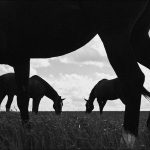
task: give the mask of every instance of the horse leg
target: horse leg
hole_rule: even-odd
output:
[[[2,101],[6,95],[7,94],[0,93],[0,106],[2,102]]]
[[[148,129],[150,130],[150,112],[146,123]]]
[[[14,95],[8,95],[8,100],[6,106],[6,112],[9,112],[10,111],[10,107],[13,100]]]
[[[102,104],[102,111],[103,111],[105,105],[107,101],[108,100],[104,100]],[[102,112],[100,113],[102,114]]]
[[[102,98],[101,99],[99,98],[97,99],[99,106],[100,111],[100,115],[103,113],[103,109],[107,101],[108,100],[103,100],[105,99],[101,100]]]
[[[14,66],[15,75],[17,87],[17,104],[20,110],[21,116],[22,121],[23,125],[27,123],[28,123],[29,119],[28,108],[29,101],[28,90],[29,72],[30,66],[30,60],[23,60],[25,61],[21,60],[23,61],[19,62],[15,65]]]
[[[38,112],[39,104],[41,99],[37,98],[33,98],[33,104],[32,113],[33,111],[36,115]]]
[[[117,31],[113,33],[115,34],[108,35],[106,34],[102,36],[108,57],[109,60],[113,68],[120,80],[122,85],[124,97],[125,97],[127,103],[125,108],[124,123],[123,127],[125,132],[122,134],[129,133],[136,137],[138,134],[139,115],[140,111],[141,96],[141,92],[140,92],[143,86],[144,79],[144,75],[140,69],[133,54],[131,46],[129,40],[129,36],[130,38],[128,31]],[[132,141],[128,141],[127,145],[133,144]]]
[[[141,16],[139,16],[138,20],[134,26],[134,27],[131,33],[131,41],[130,39],[136,58],[138,62],[139,62],[150,69],[150,63],[149,59],[150,51],[149,53],[150,47],[150,39],[148,34],[150,27],[150,18],[149,20],[150,12],[150,1],[149,1],[144,12]]]
[[[150,38],[148,34],[150,27],[150,18],[149,20],[150,12],[150,1],[149,1],[145,11],[144,12],[139,18],[134,27],[132,31],[131,38],[131,43],[133,47],[134,52],[136,56],[138,62],[139,62],[150,69],[150,63],[149,59],[150,53]],[[150,131],[150,112],[146,123],[147,125],[147,127]]]

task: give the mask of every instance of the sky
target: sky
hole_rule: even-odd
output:
[[[109,62],[102,41],[97,34],[92,40],[81,48],[71,53],[58,57],[51,58],[47,59],[31,59],[30,72],[30,76],[34,75],[38,75],[47,81],[58,93],[63,98],[65,98],[63,107],[62,111],[85,111],[85,103],[84,98],[88,98],[91,90],[98,81],[104,78],[111,79],[115,78],[116,75]],[[125,107],[119,99],[111,101],[109,100],[104,108],[104,111],[124,111]],[[39,108],[39,111],[54,111],[53,106],[52,108],[53,103],[50,99],[44,96],[41,100]],[[140,65],[140,67],[146,76],[144,85],[149,91],[150,89],[150,75],[150,71],[144,66]],[[13,68],[7,65],[0,65],[0,75],[10,72],[14,72]],[[142,96],[141,110],[149,110],[150,106],[150,102]],[[0,110],[5,110],[5,106],[7,101],[7,95],[1,103]],[[11,106],[11,110],[18,110],[16,102],[16,95],[13,102]],[[97,102],[95,99],[94,106],[94,111],[98,111],[99,107]],[[32,108],[32,99],[30,99],[29,108],[30,112]]]

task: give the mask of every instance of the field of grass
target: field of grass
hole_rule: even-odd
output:
[[[92,114],[88,115],[83,112],[63,112],[61,116],[56,116],[54,112],[40,112],[37,116],[30,113],[30,119],[32,127],[30,131],[24,129],[21,125],[20,117],[19,113],[15,112],[5,113],[7,112],[0,112],[0,150],[51,150],[55,149],[60,150],[64,149],[69,150],[76,150],[89,149],[93,150],[104,149],[110,150],[125,149],[125,145],[120,145],[121,130],[123,121],[123,112],[104,112],[100,118],[99,112],[92,112]],[[135,149],[146,150],[150,149],[150,133],[145,128],[146,120],[148,116],[148,112],[141,112],[140,118],[139,133],[139,137],[135,145]]]

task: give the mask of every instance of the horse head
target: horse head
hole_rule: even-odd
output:
[[[63,101],[64,100],[66,99],[64,97],[62,100],[61,96],[57,96],[59,97],[54,101],[53,107],[55,111],[56,114],[59,115],[60,115],[62,111]]]
[[[84,99],[86,102],[85,107],[86,105],[86,113],[91,113],[94,108],[93,101],[91,104],[91,101],[84,98]]]

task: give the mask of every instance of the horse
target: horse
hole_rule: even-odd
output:
[[[83,46],[87,43],[97,34],[101,37],[102,40],[111,65],[122,83],[123,90],[127,104],[126,104],[123,128],[126,134],[134,137],[138,137],[139,112],[141,99],[141,91],[144,81],[145,76],[140,69],[137,62],[145,59],[145,57],[149,58],[149,55],[138,55],[138,50],[145,54],[144,49],[133,50],[132,42],[131,41],[135,25],[142,14],[148,10],[150,4],[149,0],[135,1],[126,1],[122,0],[118,1],[100,0],[85,1],[73,0],[67,0],[63,1],[59,0],[53,1],[54,0],[41,1],[43,0],[31,1],[26,0],[20,1],[13,1],[8,0],[4,1],[0,1],[0,64],[6,64],[10,65],[14,68],[17,86],[17,102],[20,112],[23,125],[29,122],[28,106],[26,102],[28,98],[28,85],[30,65],[30,59],[39,58],[48,58],[60,56],[71,52]]]
[[[42,97],[45,96],[52,100],[53,100],[53,107],[55,111],[56,114],[61,114],[62,110],[63,102],[64,99],[61,98],[61,96],[59,96],[55,89],[50,85],[43,79],[39,76],[37,75],[33,75],[35,76],[30,77],[29,82],[29,98],[31,98],[33,99],[33,103],[32,112],[34,112],[36,115],[38,112],[39,104],[41,100]],[[11,104],[13,100],[14,95],[17,95],[17,87],[15,78],[15,74],[13,73],[8,73],[0,76],[0,103],[1,103],[3,99],[6,95],[8,96],[8,100],[6,104],[6,111],[8,112],[10,109]],[[27,101],[28,104],[29,106],[29,101]]]
[[[150,9],[145,9],[144,13],[141,14],[143,15],[140,15],[134,26],[133,31],[132,29],[131,43],[134,51],[136,51],[135,54],[138,59],[138,62],[143,65],[149,69],[150,69],[149,58],[148,60],[150,46],[150,42],[148,34],[149,33],[150,25],[149,14],[150,16]],[[150,131],[150,112],[147,120],[147,126]],[[148,3],[147,8],[150,8],[150,3]],[[140,56],[142,57],[139,57]]]
[[[93,103],[96,98],[99,105],[100,113],[101,115],[103,111],[103,109],[105,105],[108,100],[113,100],[120,99],[124,105],[126,105],[126,101],[125,100],[127,99],[124,99],[124,94],[122,90],[122,86],[120,81],[119,78],[115,78],[113,79],[109,79],[111,80],[105,79],[103,79],[98,82],[93,88],[90,93],[88,100],[87,99],[83,99],[86,101],[85,107],[86,105],[86,113],[91,113],[94,108],[94,107]],[[141,91],[141,94],[143,94],[145,98],[150,99],[150,92],[146,89],[143,87]]]

